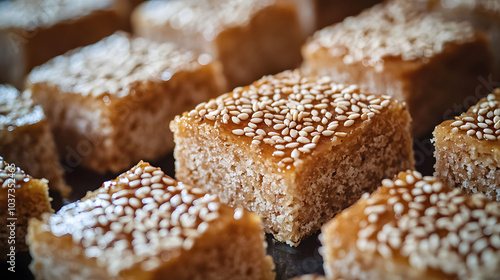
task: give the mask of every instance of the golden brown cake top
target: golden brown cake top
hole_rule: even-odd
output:
[[[488,141],[496,141],[500,140],[500,88],[498,88],[481,100],[467,111],[459,116],[455,117],[455,121],[448,123],[453,127],[452,132],[466,134],[471,137],[481,140]]]
[[[468,279],[472,276],[499,274],[500,255],[500,228],[498,224],[500,217],[500,203],[489,200],[481,195],[468,196],[461,193],[459,189],[449,188],[433,177],[424,177],[417,171],[400,172],[394,180],[386,179],[382,181],[382,186],[368,198],[362,198],[359,202],[363,207],[352,207],[360,214],[350,213],[359,217],[356,247],[363,253],[377,254],[386,259],[400,258],[416,269],[444,275],[455,275],[462,279]]]
[[[21,183],[29,181],[31,177],[25,173],[22,169],[13,164],[10,164],[5,161],[1,155],[0,158],[0,184],[4,190],[11,187],[13,183],[15,188],[19,188]]]
[[[71,235],[73,242],[83,247],[87,258],[96,258],[113,276],[138,264],[142,270],[153,270],[162,262],[175,257],[182,252],[189,251],[205,231],[209,231],[220,218],[228,207],[221,205],[217,196],[208,194],[196,188],[189,187],[169,177],[159,168],[155,168],[144,162],[140,163],[114,180],[105,182],[96,192],[88,194],[83,200],[65,206],[57,213],[51,216],[46,223],[46,229],[56,236]],[[239,219],[242,213],[240,208],[232,212],[231,218]]]
[[[34,106],[31,98],[25,93],[21,93],[15,88],[9,85],[4,85],[0,84],[0,131],[12,131],[17,128],[38,123],[45,118],[43,110],[40,106]]]
[[[176,0],[172,1],[147,1],[138,7],[138,11],[144,16],[153,24],[158,25],[167,25],[176,29],[182,30],[186,33],[199,33],[203,35],[206,40],[212,40],[225,28],[246,24],[256,12],[276,2],[275,0],[256,0],[252,1],[244,0],[215,0],[209,1],[187,0]]]
[[[264,156],[271,158],[276,162],[280,170],[284,171],[290,169],[303,158],[314,152],[317,146],[325,142],[341,142],[342,138],[348,137],[353,130],[361,124],[369,122],[378,114],[386,110],[391,104],[396,102],[388,96],[366,94],[360,93],[357,85],[346,85],[333,83],[329,77],[310,77],[304,76],[298,71],[287,71],[273,76],[266,76],[249,86],[236,88],[231,92],[220,96],[207,102],[199,104],[194,110],[183,114],[182,119],[194,123],[204,122],[230,133],[248,145],[253,150],[261,150]]]
[[[307,51],[311,52],[324,47],[331,56],[342,58],[344,63],[349,64],[361,62],[365,65],[381,69],[385,58],[396,57],[405,61],[412,60],[421,60],[425,62],[430,58],[444,51],[446,44],[453,43],[458,44],[473,40],[475,33],[473,27],[465,22],[459,22],[447,21],[431,14],[419,13],[407,0],[376,5],[357,16],[347,18],[342,22],[316,32],[312,39],[306,46]]]
[[[134,38],[123,32],[117,32],[95,44],[70,51],[53,59],[41,66],[34,69],[29,76],[29,83],[47,83],[57,86],[60,91],[80,94],[84,96],[100,96],[104,94],[109,94],[114,97],[122,97],[130,94],[130,88],[136,82],[152,80],[167,81],[176,73],[183,70],[191,70],[210,62],[211,58],[205,54],[199,57],[190,51],[182,50],[174,44],[169,43],[161,44],[155,43],[143,38]]]
[[[59,22],[84,16],[98,10],[108,9],[116,0],[88,0],[82,1],[60,0],[17,0],[15,1],[4,1],[0,2],[0,28],[15,27],[26,28],[30,30],[40,27],[50,26]]]

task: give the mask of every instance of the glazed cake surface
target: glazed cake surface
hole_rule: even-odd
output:
[[[119,176],[114,180],[106,182],[94,192],[90,192],[80,201],[66,205],[55,215],[45,215],[41,221],[35,221],[30,224],[28,241],[31,247],[31,253],[34,258],[32,269],[37,279],[67,279],[71,278],[114,279],[274,279],[272,259],[265,256],[264,237],[258,216],[240,208],[234,209],[220,203],[216,195],[207,194],[201,190],[182,184],[167,176],[159,169],[141,161],[137,166]]]
[[[322,245],[321,252],[325,260],[324,266],[327,277],[342,277],[350,279],[493,279],[499,274],[500,252],[500,230],[497,225],[500,214],[500,204],[489,200],[483,196],[475,195],[469,197],[457,189],[451,188],[433,177],[424,177],[416,171],[402,172],[392,180],[384,179],[381,187],[370,196],[366,195],[350,208],[338,215],[323,227],[321,237]]]
[[[450,186],[460,188],[469,194],[476,193],[482,193],[492,200],[500,201],[500,146],[500,89],[496,89],[464,113],[452,120],[445,121],[434,129],[434,139],[436,163],[435,168],[437,177]]]
[[[206,55],[200,55],[188,50],[180,50],[176,44],[158,44],[142,38],[135,38],[125,33],[119,32],[93,45],[71,51],[62,56],[57,57],[32,71],[29,77],[29,86],[34,100],[43,106],[51,123],[60,152],[64,157],[76,153],[81,159],[81,164],[99,172],[112,171],[117,172],[128,168],[140,159],[157,159],[173,148],[172,135],[167,124],[175,115],[192,108],[197,104],[221,93],[225,87],[225,81],[219,64]]]
[[[199,105],[193,110],[175,118],[171,125],[175,140],[176,176],[182,180],[219,195],[223,202],[244,207],[259,214],[263,219],[266,230],[274,234],[278,240],[294,245],[318,229],[321,223],[352,203],[361,195],[361,190],[370,191],[373,178],[393,175],[402,168],[413,166],[413,155],[408,127],[410,119],[404,105],[388,97],[359,93],[357,86],[336,84],[327,77],[321,78],[304,76],[298,71],[289,71],[273,76],[267,76],[247,87],[239,88]]]
[[[126,0],[82,1],[50,0],[23,0],[19,1],[3,1],[0,6],[0,82],[10,83],[21,89],[24,85],[25,76],[36,66],[40,65],[52,58],[76,47],[92,44],[120,29],[126,29],[128,25],[129,4]]]
[[[150,1],[143,4],[136,9],[132,17],[134,32],[141,36],[157,41],[166,41],[175,42],[184,47],[207,53],[221,61],[224,67],[224,73],[227,78],[231,88],[248,84],[265,75],[270,74],[297,67],[301,63],[300,48],[308,35],[312,34],[314,27],[314,6],[312,1],[300,0],[259,0],[255,1],[233,0],[201,1],[188,0],[186,1]]]
[[[63,171],[59,164],[59,160],[55,143],[43,110],[41,106],[35,105],[27,92],[21,93],[16,89],[9,85],[0,85],[0,154],[7,160],[19,166],[35,177],[48,179],[51,190],[59,191],[64,197],[68,196],[71,190],[66,184],[63,178]]]
[[[455,104],[462,104],[464,100],[477,87],[477,76],[487,77],[492,71],[492,56],[485,34],[475,30],[470,23],[447,20],[430,13],[423,13],[409,1],[392,1],[372,7],[355,17],[347,18],[342,22],[318,31],[303,48],[304,68],[312,74],[332,76],[337,82],[356,83],[365,91],[390,95],[399,100],[407,102],[413,121],[412,130],[415,137],[427,132],[443,120],[444,113]]]
[[[29,219],[34,218],[40,218],[43,213],[52,213],[53,211],[50,203],[51,199],[48,194],[48,189],[47,180],[33,178],[27,174],[20,168],[14,164],[6,162],[0,155],[0,202],[2,206],[2,211],[0,215],[1,220],[0,225],[0,237],[3,242],[0,246],[1,259],[10,258],[7,254],[12,254],[12,246],[15,254],[28,251],[28,247],[25,240]]]

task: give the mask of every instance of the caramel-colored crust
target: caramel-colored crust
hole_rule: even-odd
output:
[[[33,68],[44,63],[50,59],[77,47],[92,44],[120,29],[128,28],[129,3],[125,0],[85,1],[76,4],[72,1],[42,0],[40,1],[10,1],[2,3],[0,26],[0,34],[1,48],[12,56],[18,57],[18,60],[4,59],[16,65],[0,63],[8,72],[0,70],[0,81],[12,83],[19,88],[23,88],[24,77]],[[12,75],[11,71],[17,73]]]
[[[55,143],[43,110],[41,106],[35,105],[28,92],[21,93],[13,87],[8,85],[0,85],[0,153],[5,159],[21,167],[35,177],[48,179],[51,190],[59,191],[63,197],[67,197],[71,190],[66,184],[63,178],[63,171],[59,165],[59,160]]]
[[[16,165],[8,163],[0,156],[0,205],[2,205],[2,211],[0,215],[0,238],[3,242],[0,245],[0,249],[1,259],[5,259],[10,251],[11,246],[15,247],[15,253],[24,252],[28,250],[26,243],[26,236],[29,218],[40,218],[43,213],[54,213],[50,203],[51,199],[48,195],[48,188],[47,181],[32,178]],[[11,234],[11,227],[6,227],[12,223],[15,223],[15,243],[12,243],[10,238]]]
[[[500,204],[490,201],[482,196],[475,195],[471,197],[461,194],[460,190],[447,187],[432,177],[423,177],[417,171],[402,172],[393,180],[385,179],[379,189],[370,196],[364,197],[349,209],[336,216],[333,220],[322,228],[322,253],[325,260],[325,270],[328,276],[354,278],[364,276],[370,279],[398,279],[402,277],[406,279],[469,279],[474,276],[483,279],[499,274],[500,260],[500,230],[495,225],[500,216]]]
[[[342,144],[361,123],[367,122],[397,103],[388,96],[373,95],[360,93],[357,86],[336,84],[329,78],[308,77],[303,75],[298,71],[287,71],[277,75],[265,77],[249,86],[241,88],[199,105],[195,109],[176,118],[170,126],[188,130],[193,125],[206,124],[215,128],[234,145],[252,147],[251,152],[261,162],[269,166],[278,166],[277,172],[295,173],[295,166],[303,164],[303,159],[311,158],[315,151],[330,150],[335,146]]]
[[[411,11],[412,4],[403,2],[407,5],[397,4],[386,4],[388,9],[383,9],[384,5],[374,7],[358,16],[347,20],[343,23],[319,31],[303,48],[306,70],[313,75],[327,75],[332,77],[338,82],[350,82],[358,84],[365,91],[390,95],[398,100],[407,102],[413,120],[412,129],[414,136],[420,136],[428,132],[442,120],[446,112],[455,104],[460,104],[476,89],[478,76],[486,77],[491,73],[492,56],[488,48],[488,41],[483,33],[474,31],[469,23],[458,23],[442,19],[434,15],[422,14],[415,8]],[[440,34],[438,39],[419,35],[421,33]],[[406,32],[406,25],[410,25],[414,32]],[[427,32],[427,30],[439,28],[439,32]],[[387,17],[380,23],[379,17]],[[471,32],[463,33],[465,29]],[[410,43],[403,43],[407,39]],[[386,40],[393,42],[387,44]]]
[[[36,221],[30,224],[29,243],[35,246],[32,250],[35,257],[34,273],[44,273],[43,262],[43,258],[51,258],[57,261],[59,257],[67,255],[69,259],[82,262],[76,272],[92,269],[104,275],[121,279],[159,279],[167,274],[169,279],[184,279],[181,272],[190,258],[199,258],[199,253],[210,249],[212,243],[218,243],[217,235],[229,230],[247,230],[253,238],[263,242],[259,218],[254,214],[247,212],[242,209],[234,209],[220,203],[217,196],[207,194],[201,190],[184,185],[165,175],[159,168],[155,168],[144,162],[141,162],[130,170],[113,180],[105,182],[101,188],[85,196],[82,200],[65,206],[57,213],[51,216],[45,215],[41,221]],[[262,279],[269,279],[263,275],[267,275],[272,278],[271,267],[264,265],[264,258],[262,254]],[[200,268],[200,271],[190,272],[202,277],[210,268]],[[55,246],[50,252],[39,251],[46,245]],[[209,263],[214,260],[205,260]]]
[[[333,24],[340,22],[346,18],[346,17],[353,16],[375,4],[382,2],[382,0],[360,0],[354,1],[332,0],[314,0],[316,8],[316,28],[320,29]]]

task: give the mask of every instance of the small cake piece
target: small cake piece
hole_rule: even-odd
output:
[[[438,0],[412,0],[424,7],[426,11],[436,12],[448,19],[463,21],[465,20],[473,24],[474,27],[487,32],[490,44],[490,49],[492,50],[495,57],[495,81],[499,81],[500,77],[500,1],[496,0],[456,0],[452,1]]]
[[[15,164],[36,178],[44,178],[48,179],[51,190],[59,191],[63,197],[67,197],[71,190],[66,184],[63,178],[63,170],[59,164],[59,158],[53,136],[43,110],[40,106],[33,105],[33,101],[29,96],[28,92],[21,93],[11,85],[0,85],[0,153],[6,160]]]
[[[48,195],[48,189],[47,180],[43,179],[34,179],[14,164],[6,162],[0,155],[0,205],[2,205],[2,210],[0,213],[0,242],[0,259],[6,259],[9,261],[13,255],[15,261],[15,254],[22,252],[28,251],[28,247],[26,243],[26,236],[28,228],[28,221],[32,218],[40,218],[43,213],[53,213],[50,202],[52,200]]]
[[[350,208],[338,215],[324,226],[320,238],[322,245],[319,252],[323,255],[326,277],[336,279],[340,277],[347,279],[416,279],[497,279],[500,274],[500,228],[498,224],[500,217],[500,203],[489,200],[481,195],[474,195],[470,198],[459,190],[448,187],[434,177],[424,177],[416,171],[407,171],[399,174],[394,180],[384,179],[380,188],[371,195],[363,198]]]
[[[66,205],[57,214],[43,216],[42,220],[32,220],[29,225],[28,241],[33,259],[31,267],[36,279],[139,279],[143,280],[162,279],[274,279],[272,258],[265,255],[265,242],[260,219],[256,214],[248,212],[240,208],[234,209],[220,203],[217,196],[204,193],[202,190],[185,185],[165,175],[161,170],[141,161],[137,166],[119,176],[114,180],[105,182],[102,187],[93,192],[89,192],[82,200]]]
[[[405,106],[389,97],[360,93],[356,87],[332,83],[330,78],[307,77],[296,71],[287,71],[274,76],[267,76],[249,86],[232,91],[208,102],[200,104],[193,110],[175,118],[171,125],[176,145],[174,150],[176,177],[180,180],[219,195],[221,201],[230,205],[241,206],[262,216],[266,231],[273,234],[279,241],[296,246],[303,239],[318,230],[322,224],[346,207],[352,204],[365,192],[374,190],[382,178],[413,167],[412,139],[409,132],[410,118]]]
[[[460,188],[469,194],[476,193],[481,193],[494,200],[500,201],[500,88],[498,88],[467,111],[453,120],[445,121],[434,129],[434,138],[436,165],[435,163],[436,177],[450,186]]]
[[[92,0],[80,1],[58,0],[20,0],[16,1],[0,1],[0,83],[10,83],[19,88],[23,86],[25,75],[27,75],[33,67],[40,65],[52,58],[74,48],[94,43],[120,29],[126,28],[128,24],[129,6],[127,0]]]
[[[335,0],[314,0],[316,5],[315,9],[316,13],[316,28],[320,29],[333,24],[340,22],[345,18],[349,16],[353,16],[359,13],[363,10],[372,6],[378,3],[382,2],[382,0],[359,0],[355,1]]]
[[[199,103],[224,92],[225,82],[220,65],[207,55],[198,55],[191,51],[182,50],[175,44],[158,44],[142,38],[133,38],[121,31],[93,45],[73,50],[34,69],[29,76],[29,86],[34,100],[42,105],[50,121],[61,154],[67,158],[76,154],[84,166],[99,172],[111,171],[116,172],[129,168],[136,162],[142,159],[156,159],[164,155],[173,148],[172,134],[169,129],[169,122],[176,115],[193,108]]]
[[[431,14],[419,13],[408,1],[376,5],[355,17],[348,18],[342,22],[317,32],[303,48],[304,66],[311,74],[332,76],[336,82],[347,83],[357,83],[363,89],[369,92],[387,94],[407,103],[413,120],[412,131],[415,137],[431,131],[433,127],[443,120],[444,113],[455,104],[462,104],[465,98],[473,93],[478,83],[477,76],[485,77],[491,73],[492,57],[486,36],[480,32],[476,32],[471,25],[465,22],[447,21]]]
[[[273,74],[287,69],[296,68],[302,60],[300,49],[306,38],[314,29],[314,9],[313,2],[309,0],[219,0],[206,1],[190,0],[180,1],[148,1],[137,8],[132,15],[132,23],[134,31],[141,36],[159,41],[172,41],[190,49],[195,49],[207,53],[221,61],[224,67],[224,72],[231,88],[242,85],[246,85],[267,74]]]

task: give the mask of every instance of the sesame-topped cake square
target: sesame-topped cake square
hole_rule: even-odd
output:
[[[248,84],[265,75],[272,74],[288,69],[297,67],[302,61],[300,49],[305,40],[314,30],[314,5],[312,0],[215,0],[208,1],[190,0],[182,1],[148,1],[139,6],[132,15],[132,23],[134,31],[139,35],[153,40],[175,42],[184,47],[205,52],[222,62],[225,75],[231,88]]]
[[[498,224],[500,217],[500,203],[489,200],[482,195],[468,196],[433,177],[428,176],[424,177],[417,171],[406,171],[398,174],[393,180],[384,179],[381,186],[371,195],[366,195],[351,207],[338,215],[323,227],[320,237],[322,246],[319,250],[324,260],[324,270],[328,279],[369,279],[373,280],[402,279],[414,280],[427,279],[435,280],[442,279],[497,279],[500,274],[500,228]]]
[[[468,21],[476,28],[484,31],[487,33],[491,49],[495,58],[495,66],[494,71],[496,75],[493,79],[499,82],[500,76],[500,1],[496,0],[455,0],[451,2],[442,0],[411,0],[416,2],[420,9],[429,12],[433,12],[448,19],[460,21]],[[406,0],[398,0],[402,2]]]
[[[437,177],[450,186],[460,188],[469,194],[476,193],[482,193],[492,200],[500,201],[500,88],[498,88],[481,100],[467,111],[454,119],[446,121],[435,128],[434,133],[435,156],[436,160],[435,168]]]
[[[129,16],[130,12],[128,0],[90,0],[82,1],[60,0],[18,0],[14,1],[0,1],[0,83],[10,83],[19,88],[23,87],[25,77],[34,67],[42,64],[54,57],[74,48],[94,43],[118,30],[124,29],[128,27]]]
[[[329,77],[310,77],[302,75],[299,71],[288,71],[272,76],[266,76],[249,86],[241,87],[208,102],[200,104],[193,110],[175,118],[171,125],[176,145],[174,150],[176,178],[218,195],[225,204],[241,206],[257,213],[263,218],[265,229],[279,240],[295,246],[304,238],[318,230],[321,224],[358,199],[364,191],[372,191],[384,176],[392,176],[402,169],[413,167],[412,139],[409,132],[410,118],[404,104],[386,96],[360,93],[356,85],[334,84]]]
[[[433,127],[446,118],[455,104],[464,104],[464,99],[473,94],[478,84],[478,76],[486,77],[492,73],[492,56],[486,35],[479,31],[475,31],[470,23],[447,20],[432,14],[419,12],[410,1],[389,1],[366,10],[357,16],[348,18],[341,22],[316,32],[303,48],[304,66],[310,74],[331,76],[336,82],[347,83],[355,83],[368,92],[386,94],[406,103],[413,119],[412,128],[413,135],[417,137],[431,131]]]
[[[274,279],[272,258],[265,255],[265,242],[260,217],[241,208],[235,209],[221,203],[216,195],[211,195],[170,178],[159,168],[155,168],[144,162],[140,162],[130,170],[107,182],[94,192],[89,192],[82,200],[68,204],[55,214],[43,216],[41,220],[31,220],[27,239],[33,259],[31,267],[36,279],[139,279],[143,280],[162,279]]]
[[[73,50],[34,69],[29,76],[29,85],[34,101],[42,105],[49,119],[61,154],[69,168],[80,164],[99,172],[112,171],[117,172],[128,168],[138,161],[144,159],[156,159],[164,155],[173,148],[172,134],[169,129],[169,122],[176,115],[193,108],[199,103],[223,93],[225,89],[225,83],[220,64],[205,54],[200,55],[192,51],[181,49],[175,44],[167,43],[163,44],[155,43],[143,38],[132,37],[125,33],[119,32],[93,45]]]
[[[40,218],[43,213],[54,213],[50,203],[52,199],[49,197],[47,179],[36,179],[29,175],[17,165],[6,161],[0,155],[0,205],[2,205],[2,210],[0,213],[0,240],[2,240],[0,247],[1,260],[7,259],[15,271],[16,258],[16,254],[28,251],[28,247],[26,243],[26,236],[28,228],[28,223],[31,218]]]
[[[71,190],[66,184],[63,175],[63,170],[60,165],[56,145],[48,122],[41,106],[35,105],[28,92],[20,93],[14,86],[0,84],[0,154],[5,160],[17,165],[35,178],[44,178],[49,180],[50,189],[60,192],[63,197],[67,197]]]

